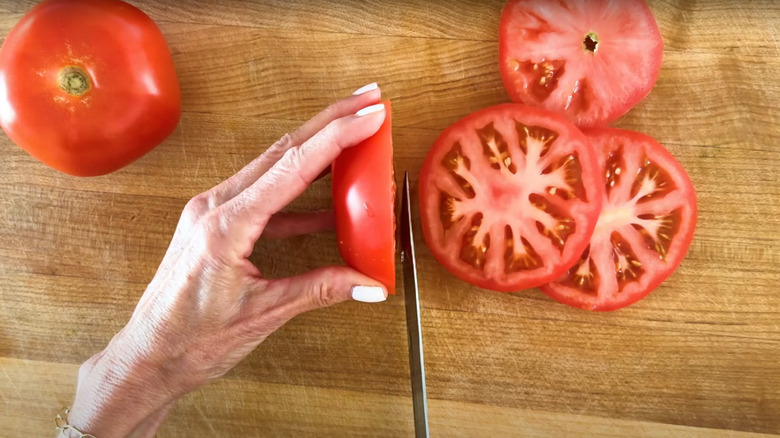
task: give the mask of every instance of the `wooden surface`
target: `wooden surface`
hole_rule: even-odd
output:
[[[780,94],[780,8],[775,1],[652,1],[665,41],[664,64],[655,91],[616,125],[646,132],[662,141],[688,170],[699,194],[699,223],[689,255],[675,275],[643,302],[615,313],[593,314],[556,304],[539,292],[500,294],[475,289],[445,273],[420,240],[418,250],[432,436],[733,437],[780,433]],[[416,174],[430,144],[442,129],[473,110],[507,101],[497,68],[497,28],[502,0],[239,1],[151,0],[137,4],[159,23],[170,44],[181,80],[184,113],[178,129],[164,144],[138,162],[113,175],[88,180],[63,176],[37,163],[3,136],[0,145],[0,421],[4,436],[48,436],[55,413],[72,399],[78,364],[102,348],[127,319],[164,253],[186,199],[228,177],[282,135],[334,100],[376,79],[394,104],[396,168]],[[276,333],[224,379],[185,398],[175,409],[158,436],[412,436],[412,417],[403,302],[400,295],[379,306],[351,303],[303,315]],[[333,235],[326,234],[260,245],[255,259],[264,272],[280,276],[339,261]],[[34,2],[22,0],[0,2],[0,34],[4,35]],[[318,182],[293,208],[305,210],[329,206],[329,181]]]

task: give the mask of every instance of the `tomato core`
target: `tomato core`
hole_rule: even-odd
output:
[[[634,208],[623,206],[624,207],[605,208],[602,212],[595,229],[594,234],[603,230],[615,229],[619,228],[627,224],[631,224],[635,213]]]
[[[81,67],[69,66],[64,68],[59,72],[58,79],[58,83],[61,89],[67,93],[74,96],[80,96],[88,92],[91,88],[91,81],[88,74]]]
[[[583,46],[584,50],[595,54],[598,49],[599,39],[597,34],[593,32],[589,32],[585,37],[583,41]]]
[[[496,205],[500,207],[499,211],[505,211],[520,202],[522,202],[522,196],[523,192],[521,184],[497,184],[495,183],[490,186],[491,197],[496,201]]]

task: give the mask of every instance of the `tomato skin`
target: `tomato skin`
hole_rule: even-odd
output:
[[[499,29],[499,58],[500,70],[506,90],[513,101],[545,108],[564,115],[580,127],[596,127],[608,125],[626,113],[649,94],[658,79],[663,55],[663,41],[657,23],[645,0],[563,0],[557,1],[509,0],[503,9]],[[587,49],[586,41],[590,42],[592,51]]]
[[[390,294],[395,294],[395,188],[393,162],[391,101],[384,101],[385,111],[385,120],[376,134],[358,145],[344,150],[332,165],[332,186],[337,238],[339,251],[347,265],[384,284]]]
[[[603,185],[596,171],[596,158],[582,133],[562,116],[542,109],[518,104],[505,104],[484,109],[471,114],[445,129],[435,142],[424,163],[419,178],[419,194],[423,234],[427,244],[437,261],[458,278],[479,287],[504,292],[511,292],[535,287],[558,278],[579,256],[587,244],[600,211]],[[557,200],[575,225],[574,231],[569,234],[562,249],[553,249],[537,229],[536,218],[546,215],[529,202],[530,198],[559,185],[542,176],[542,169],[571,154],[582,171],[572,177],[579,193],[568,201]],[[539,166],[530,166],[530,153],[520,152],[519,143],[520,130],[516,122],[535,129],[546,128],[557,134],[544,158],[538,159]],[[503,160],[491,161],[484,153],[487,144],[476,134],[487,126],[493,126],[507,143],[511,164],[517,164],[516,173],[510,175],[509,166],[487,167],[484,163],[495,165]],[[538,264],[534,269],[507,269],[506,251],[510,240],[517,242],[520,238],[528,239],[532,248],[540,253],[535,259]],[[475,195],[467,200],[463,183],[458,183],[444,163],[448,161],[459,143],[471,173],[478,176],[468,181],[475,191]],[[444,221],[447,214],[442,198],[459,197],[474,205],[462,219],[454,220],[448,228]],[[463,239],[469,239],[469,224],[473,230],[475,217],[480,215],[485,224],[490,223],[489,239],[466,244]],[[469,256],[475,253],[467,246],[486,243],[484,264],[475,265]],[[504,225],[509,225],[513,230],[511,239],[507,237]],[[514,253],[519,254],[520,244],[514,243]],[[531,150],[531,140],[527,139],[527,151]],[[558,199],[553,195],[544,195],[545,199]]]
[[[172,133],[179,121],[181,110],[180,90],[172,57],[164,38],[156,24],[140,10],[119,0],[45,0],[34,7],[12,29],[0,50],[0,125],[14,142],[33,156],[50,167],[75,176],[95,176],[110,173],[141,157],[159,144]],[[77,67],[87,74],[91,82],[91,89],[79,96],[67,93],[59,85],[59,73],[66,67]]]
[[[648,295],[674,272],[683,259],[692,241],[697,220],[697,204],[695,190],[685,170],[669,151],[654,139],[642,133],[614,128],[598,128],[584,131],[598,153],[599,167],[606,177],[603,210],[590,242],[587,258],[596,272],[589,287],[583,287],[575,280],[577,265],[556,281],[539,288],[556,301],[575,307],[595,311],[613,311],[635,303]],[[663,251],[659,252],[635,225],[640,225],[645,231],[653,228],[655,222],[660,224],[653,242],[662,243]],[[650,178],[651,184],[638,184],[635,175],[641,175],[642,180],[658,171],[657,176]],[[639,262],[639,266],[630,266],[620,256]],[[656,189],[643,196],[638,194],[644,187]],[[667,224],[652,218],[673,218]],[[662,241],[658,239],[662,232],[671,238]],[[622,242],[623,247],[615,246],[616,239]],[[618,268],[618,264],[629,269]]]

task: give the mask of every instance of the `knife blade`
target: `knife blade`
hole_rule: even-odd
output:
[[[400,221],[401,251],[407,327],[414,416],[415,438],[429,438],[429,433],[423,350],[417,275],[412,226],[410,195],[408,172],[405,172],[402,193],[402,201]]]

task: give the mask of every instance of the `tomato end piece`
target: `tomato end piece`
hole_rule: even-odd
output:
[[[395,267],[396,241],[395,237],[396,223],[395,205],[396,187],[393,164],[392,137],[391,102],[384,100],[386,114],[384,123],[375,134],[357,145],[344,150],[332,165],[332,191],[339,253],[348,266],[383,284],[390,295],[395,295],[396,272]]]

